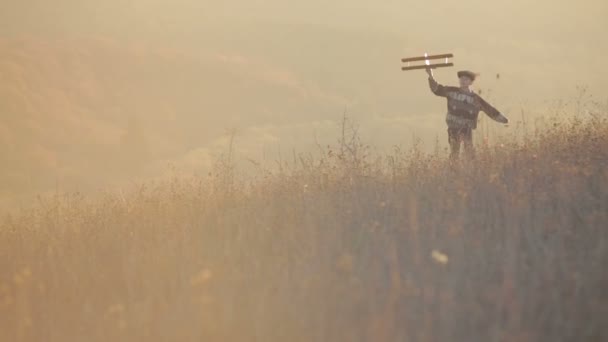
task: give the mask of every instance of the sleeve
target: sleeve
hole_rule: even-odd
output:
[[[478,95],[477,97],[479,101],[480,109],[495,121],[505,124],[509,122],[509,120],[495,108],[488,103],[482,98]]]
[[[434,78],[430,77],[429,76],[428,82],[429,80],[429,85],[431,90],[435,95],[443,97],[446,97],[446,88],[442,85],[437,82]]]

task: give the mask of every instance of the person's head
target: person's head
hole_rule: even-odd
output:
[[[459,71],[457,74],[459,79],[460,87],[467,87],[471,86],[474,82],[477,75],[473,72],[469,71]]]

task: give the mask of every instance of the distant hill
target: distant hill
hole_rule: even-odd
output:
[[[173,158],[201,146],[208,144],[224,134],[225,129],[234,125],[245,127],[254,124],[296,122],[301,114],[319,112],[320,108],[342,107],[340,97],[322,93],[314,84],[307,83],[289,70],[242,55],[218,52],[208,53],[178,50],[160,46],[129,45],[106,39],[83,39],[47,40],[32,38],[0,39],[0,140],[0,149],[3,167],[0,171],[0,192],[49,189],[58,184],[64,186],[102,183],[109,179],[125,179],[141,172],[146,163]]]

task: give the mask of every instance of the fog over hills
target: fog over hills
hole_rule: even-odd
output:
[[[598,101],[605,101],[608,82],[603,74],[602,57],[608,48],[601,43],[608,28],[604,18],[608,11],[605,1],[586,1],[576,4],[558,4],[544,0],[532,3],[520,0],[503,3],[438,1],[431,6],[423,3],[348,1],[291,3],[276,1],[219,2],[186,0],[172,1],[63,1],[50,3],[42,1],[13,1],[0,4],[0,163],[0,195],[5,198],[52,189],[85,189],[163,174],[170,164],[181,170],[206,172],[214,157],[226,149],[226,131],[236,129],[236,149],[241,157],[272,160],[279,152],[306,151],[336,140],[344,110],[360,124],[363,139],[384,149],[394,145],[410,146],[414,134],[431,147],[437,137],[444,145],[444,102],[429,94],[424,72],[401,73],[399,58],[425,53],[454,52],[457,68],[474,69],[482,74],[477,86],[485,90],[490,101],[509,115],[520,117],[522,106],[530,113],[548,106],[545,102],[576,97],[576,85],[586,86]],[[446,83],[455,82],[455,68],[437,71],[437,79]],[[509,133],[513,127],[493,127],[494,132]]]

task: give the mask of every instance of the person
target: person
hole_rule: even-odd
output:
[[[460,145],[463,144],[465,154],[470,158],[474,158],[474,149],[472,135],[472,131],[476,128],[478,116],[480,111],[485,112],[489,117],[498,122],[505,124],[509,122],[507,118],[483,99],[481,96],[472,91],[471,87],[477,75],[470,71],[460,71],[457,73],[459,80],[459,87],[447,86],[440,85],[434,78],[432,68],[426,68],[430,88],[433,93],[438,96],[447,98],[447,108],[446,121],[448,128],[448,140],[450,147],[450,155],[451,159],[458,159],[460,151]]]

